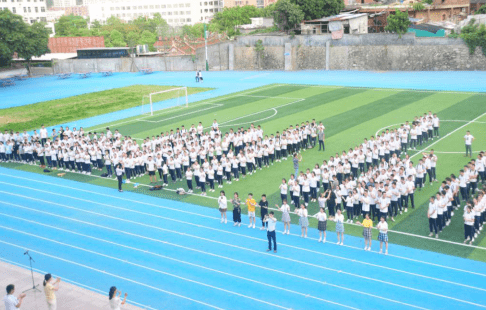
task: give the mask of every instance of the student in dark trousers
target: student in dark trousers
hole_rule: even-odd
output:
[[[123,179],[124,165],[121,163],[119,163],[116,167],[115,172],[118,182],[118,188],[119,192],[123,192],[122,187]]]
[[[260,209],[261,209],[261,213],[262,225],[261,230],[263,230],[265,229],[267,225],[267,221],[265,221],[265,217],[267,216],[268,212],[268,202],[266,199],[266,195],[264,194],[263,193],[262,198],[259,203]]]
[[[272,210],[269,214],[265,216],[264,220],[267,224],[268,225],[267,230],[267,234],[268,242],[269,242],[267,251],[271,251],[272,247],[271,246],[273,240],[273,245],[274,253],[277,253],[276,232],[276,226],[277,220],[274,216],[274,212]]]
[[[325,151],[325,146],[324,141],[325,135],[323,130],[321,129],[318,133],[319,147],[319,151],[321,151],[321,147],[322,147],[322,151]]]
[[[234,193],[234,197],[231,201],[233,205],[233,216],[234,226],[236,226],[240,227],[241,225],[241,209],[240,204],[241,206],[241,201],[237,192]]]

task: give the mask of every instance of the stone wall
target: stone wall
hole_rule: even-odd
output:
[[[398,35],[378,33],[379,34],[345,35],[341,40],[332,40],[330,35],[286,36],[248,36],[240,37],[236,40],[212,45],[208,47],[209,68],[211,71],[230,70],[325,70],[327,66],[331,70],[407,71],[454,70],[486,70],[486,58],[479,49],[471,56],[467,47],[461,39],[435,38],[416,38],[414,33],[407,34],[398,39]],[[196,51],[196,60],[191,56],[151,57],[112,59],[83,59],[56,61],[54,67],[54,73],[67,72],[82,72],[89,71],[96,72],[107,70],[126,72],[134,72],[147,66],[156,71],[192,71],[205,69],[205,49],[201,48]],[[264,49],[258,56],[254,46],[258,40],[262,40]]]

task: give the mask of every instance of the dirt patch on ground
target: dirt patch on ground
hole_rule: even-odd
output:
[[[24,117],[19,117],[0,115],[0,127],[6,127],[10,124],[15,123],[24,123],[29,121],[33,119],[32,118]]]

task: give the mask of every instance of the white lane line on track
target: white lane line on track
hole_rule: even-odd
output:
[[[97,238],[90,236],[72,232],[64,229],[58,229],[66,232],[71,233],[107,243],[126,248],[147,254],[173,261],[183,264],[195,267],[213,272],[222,274],[242,280],[258,284],[279,290],[282,290],[286,292],[296,294],[308,298],[310,298],[340,306],[350,309],[357,309],[357,308],[345,305],[335,302],[324,299],[304,293],[299,292],[283,288],[248,278],[243,277],[204,266],[188,262],[183,260],[177,259],[164,255],[159,254],[145,250],[140,249],[123,245],[106,240]],[[88,251],[94,253],[89,250],[47,238],[41,237],[18,230],[0,225],[0,228],[31,236],[45,240],[50,242],[57,243],[71,247]],[[105,256],[104,254],[93,252],[99,255]],[[59,228],[52,227],[51,228],[57,229]],[[50,225],[43,225],[46,226]]]
[[[43,237],[33,234],[0,225],[0,228],[43,240],[85,252],[112,260],[124,263],[130,265],[152,272],[165,275],[171,277],[188,282],[196,284],[220,291],[251,300],[270,306],[286,310],[288,310],[288,308],[257,298],[252,297],[226,289],[215,286],[205,283],[180,276],[161,270],[149,267],[142,265],[117,257],[101,253],[81,247],[76,246],[66,243]],[[358,308],[348,307],[347,308],[356,309]]]
[[[255,253],[268,255],[268,253],[262,253],[255,250],[226,243],[198,236],[180,232],[155,226],[112,216],[98,213],[96,212],[84,210],[61,204],[30,197],[23,196],[26,198],[56,205],[69,209],[77,210],[85,213],[92,214],[121,221],[170,233],[206,241],[212,243],[219,244]],[[443,298],[454,300],[463,303],[480,306],[486,308],[486,307],[475,303],[427,291],[410,287],[408,286],[373,278],[360,275],[314,264],[296,260],[290,258],[278,256],[271,256],[273,257],[321,269],[336,272],[358,278],[372,281],[392,286],[406,289]],[[0,192],[3,193],[15,196],[22,196],[24,195],[13,194],[1,191]],[[1,202],[0,203],[8,204],[10,203]]]
[[[77,286],[85,288],[94,292],[96,292],[103,295],[104,297],[106,294],[106,290],[102,290],[74,281],[67,278],[63,275],[60,275],[52,273],[53,278],[54,277],[58,277],[62,278],[62,281],[65,282],[73,284]],[[30,269],[30,266],[25,265],[0,257],[0,261],[2,261],[9,264],[24,268],[25,269]],[[127,303],[130,304],[138,306],[144,309],[157,310],[157,309],[151,307],[143,304],[139,303],[127,298]],[[32,270],[38,273],[45,274],[50,273],[33,267]]]
[[[82,189],[80,188],[76,188],[64,185],[26,178],[13,175],[6,174],[0,173],[2,175],[14,178],[33,182],[42,184],[53,185],[60,188],[66,188],[74,190],[88,193],[120,200],[143,205],[184,213],[188,213],[189,214],[207,218],[211,218],[216,220],[220,220],[220,217],[215,217],[204,215],[198,213],[185,211],[185,210],[176,209],[162,206],[133,199],[125,198],[119,195],[115,196]],[[401,256],[392,254],[390,254],[387,256],[401,259],[415,262],[428,265],[452,270],[476,275],[486,277],[486,274],[479,273],[471,271],[438,264]],[[362,252],[362,248],[345,245],[345,247],[351,248]],[[1,183],[8,184],[14,186],[18,186],[10,183],[3,182]],[[368,253],[373,253],[378,254],[378,252],[372,251]],[[318,240],[315,238],[308,238],[312,240]]]
[[[30,188],[30,189],[50,194],[77,200],[91,204],[94,204],[110,208],[134,213],[179,223],[197,227],[215,231],[222,233],[233,235],[263,242],[267,242],[265,240],[245,235],[235,233],[194,223],[179,220],[172,218],[144,212],[125,208],[95,201],[61,194],[57,193]],[[316,251],[280,243],[280,246],[282,246],[317,254],[361,264],[376,267],[410,275],[429,279],[450,284],[469,288],[486,292],[486,289],[476,287],[454,282],[432,277],[384,266],[365,262],[358,260]],[[22,196],[26,198],[29,196]]]
[[[417,238],[429,240],[456,245],[463,247],[473,248],[482,250],[486,250],[486,247],[483,247],[474,245],[470,245],[466,244],[447,240],[432,238],[431,237],[418,235],[404,232],[392,230],[387,230],[390,232]],[[42,191],[34,188],[28,187],[23,186],[0,181],[0,184],[7,184],[16,187],[24,187],[33,190],[38,191]],[[217,201],[217,198],[208,196],[200,196],[203,197],[210,198]],[[351,223],[345,223],[346,225],[357,226],[357,224]],[[281,212],[280,210],[273,208],[269,208],[269,209]],[[60,194],[51,192],[47,192],[56,195],[62,195]],[[196,213],[186,212],[195,215],[199,215]],[[94,177],[102,178],[98,176],[94,176]],[[175,191],[174,189],[170,191]],[[213,217],[205,216],[211,218]],[[145,184],[140,184],[143,185]],[[377,228],[372,228],[375,229]]]
[[[78,222],[91,226],[102,228],[107,230],[121,233],[139,238],[148,240],[179,248],[206,255],[220,258],[241,264],[282,274],[312,282],[330,286],[345,290],[388,301],[401,304],[419,309],[427,309],[425,308],[375,295],[334,284],[313,279],[263,266],[253,264],[240,260],[233,259],[229,257],[191,248],[176,244],[131,233],[121,230],[111,228],[62,216],[53,214],[47,212],[39,211],[41,213],[50,215],[56,217],[66,219],[71,221]],[[106,240],[60,228],[42,223],[2,213],[1,214],[8,217],[43,226],[69,233],[104,242],[131,249],[153,255],[166,258],[164,255],[162,255],[144,250],[131,247],[119,244]],[[180,262],[179,259],[168,258],[168,259]],[[27,209],[35,211],[36,210],[25,207]]]
[[[189,300],[196,303],[215,309],[222,310],[226,310],[223,308],[217,307],[213,305],[203,302],[178,294],[165,290],[152,286],[127,278],[119,276],[115,274],[110,273],[103,270],[100,270],[90,266],[79,263],[56,256],[41,252],[36,250],[30,249],[28,247],[22,246],[4,241],[0,239],[0,243],[1,243],[17,248],[24,250],[28,249],[31,252],[35,253],[58,260],[78,266],[103,274],[107,275],[139,285],[161,292],[174,296]]]

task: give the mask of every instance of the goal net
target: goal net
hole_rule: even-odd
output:
[[[151,93],[143,96],[142,101],[142,114],[148,114],[153,115],[154,111],[168,108],[179,107],[188,107],[188,100],[187,87],[179,87]]]

